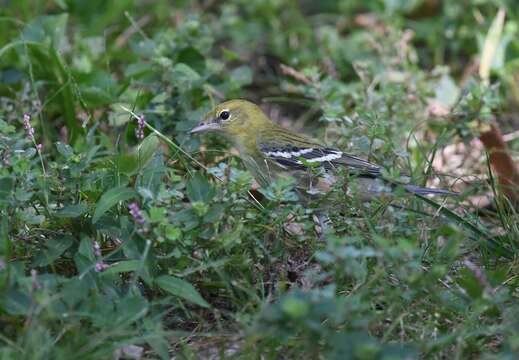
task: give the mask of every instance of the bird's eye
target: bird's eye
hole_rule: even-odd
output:
[[[227,110],[223,110],[220,114],[219,116],[221,120],[228,120],[230,116],[230,112]]]

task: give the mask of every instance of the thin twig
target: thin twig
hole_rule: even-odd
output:
[[[133,20],[128,13],[125,13],[126,17],[130,19],[131,24],[122,34],[118,36],[115,42],[115,49],[119,49],[125,46],[128,41],[134,34],[139,33],[143,35],[142,28],[148,24],[152,20],[151,16],[147,15],[144,16],[135,22]]]

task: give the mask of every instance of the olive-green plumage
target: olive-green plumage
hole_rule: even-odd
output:
[[[315,178],[316,169],[320,169],[324,178],[333,179],[333,169],[339,166],[343,166],[359,175],[363,183],[362,187],[369,192],[386,192],[396,185],[386,180],[378,181],[383,187],[373,186],[375,178],[381,178],[380,167],[364,160],[335,149],[324,146],[316,141],[290,131],[276,124],[254,103],[244,100],[230,100],[220,104],[210,111],[206,115],[199,125],[192,129],[191,133],[211,131],[221,134],[231,141],[238,150],[241,158],[261,186],[266,186],[277,176],[288,173],[295,176],[304,183],[303,187],[311,187],[314,181],[310,177]],[[445,190],[424,188],[406,184],[399,184],[411,193],[423,195],[432,194],[440,194],[449,195],[454,193]]]
[[[233,143],[237,148],[244,163],[248,169],[262,186],[266,186],[280,169],[276,169],[275,164],[270,163],[260,149],[260,144],[267,143],[289,142],[302,146],[320,146],[320,145],[296,134],[294,134],[272,122],[259,107],[251,102],[244,100],[231,100],[217,105],[214,109],[207,113],[203,120],[192,132],[209,131],[216,131],[220,133]],[[222,120],[219,116],[222,111],[229,111],[230,115],[229,120]]]

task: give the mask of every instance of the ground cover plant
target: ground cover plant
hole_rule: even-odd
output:
[[[511,359],[519,355],[519,282],[517,265],[519,184],[517,153],[519,146],[519,10],[514,1],[372,0],[325,1],[259,0],[205,1],[2,0],[0,14],[0,355],[4,359],[203,358],[361,359],[462,358]],[[394,198],[364,202],[355,196],[356,180],[341,172],[342,181],[333,192],[309,204],[301,202],[290,181],[278,181],[260,190],[233,150],[220,136],[193,136],[188,133],[214,104],[232,98],[245,98],[260,104],[272,120],[381,165],[386,176],[396,180],[407,174],[415,184],[453,189],[461,194],[453,198],[411,197],[399,191]],[[322,207],[330,208],[330,225],[316,230],[315,216]]]

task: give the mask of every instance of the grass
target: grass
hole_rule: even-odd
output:
[[[517,64],[519,45],[516,35],[519,15],[514,4],[489,2],[379,1],[318,2],[268,1],[185,2],[99,1],[10,2],[0,10],[0,332],[1,358],[41,359],[54,358],[342,358],[362,359],[457,358],[509,359],[518,355],[517,207],[503,193],[492,163],[476,141],[491,115],[507,134],[517,130]],[[382,165],[385,176],[398,181],[406,173],[414,184],[457,189],[462,195],[449,198],[410,197],[398,192],[394,198],[363,202],[355,193],[355,180],[340,172],[341,181],[331,193],[303,206],[289,182],[278,181],[266,189],[258,189],[232,148],[216,136],[194,137],[187,133],[215,103],[231,98],[246,98],[258,102],[275,121]],[[319,238],[314,218],[327,207],[330,221]],[[515,159],[519,141],[510,135],[508,145]],[[28,114],[35,138],[29,137],[23,114]]]

